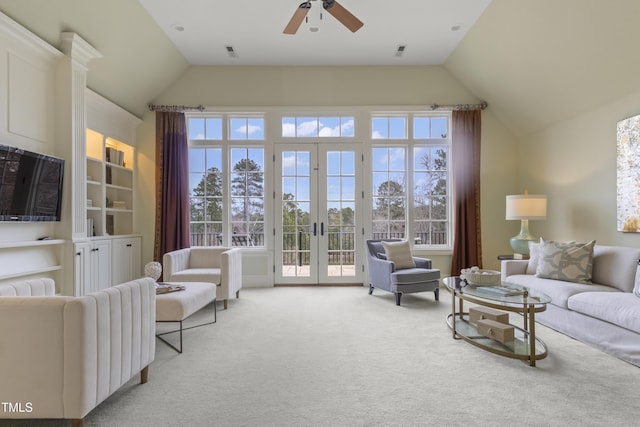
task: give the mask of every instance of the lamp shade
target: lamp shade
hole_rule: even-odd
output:
[[[522,194],[518,195],[506,195],[506,220],[542,220],[546,219],[547,201],[547,195],[539,195]]]

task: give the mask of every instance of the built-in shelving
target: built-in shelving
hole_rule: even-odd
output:
[[[124,142],[115,139],[92,129],[87,129],[86,139],[87,165],[86,191],[87,197],[87,237],[127,235],[133,233],[134,195],[133,177],[134,161],[134,147]]]
[[[45,240],[22,241],[8,242],[0,242],[0,252],[2,253],[3,267],[0,273],[0,281],[4,281],[17,278],[25,278],[29,276],[33,276],[44,275],[58,277],[58,272],[62,271],[62,246],[66,241],[62,239],[47,239]]]

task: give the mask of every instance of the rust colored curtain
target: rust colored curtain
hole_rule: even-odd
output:
[[[481,110],[452,111],[452,151],[453,185],[454,223],[454,235],[451,274],[458,275],[461,269],[475,266],[482,267],[480,208],[480,159],[481,137]]]
[[[154,260],[161,262],[164,253],[190,246],[189,221],[188,147],[186,120],[184,114],[179,112],[156,112],[156,215],[154,253]]]

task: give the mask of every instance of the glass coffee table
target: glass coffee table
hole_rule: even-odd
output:
[[[457,276],[443,279],[446,288],[452,295],[452,311],[447,318],[447,323],[452,330],[454,339],[462,339],[487,351],[507,357],[518,359],[528,362],[530,366],[535,366],[537,360],[543,359],[548,355],[545,343],[535,337],[535,313],[546,311],[546,304],[552,300],[548,295],[533,291],[525,287],[504,282],[499,285],[481,285],[469,284]],[[514,328],[514,339],[503,342],[482,335],[474,324],[469,322],[469,313],[464,311],[464,301],[479,305],[522,315],[524,320],[522,328],[510,323]]]

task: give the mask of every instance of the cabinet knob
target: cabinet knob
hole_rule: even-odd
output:
[[[128,244],[125,246],[129,247],[132,247],[132,244]]]

